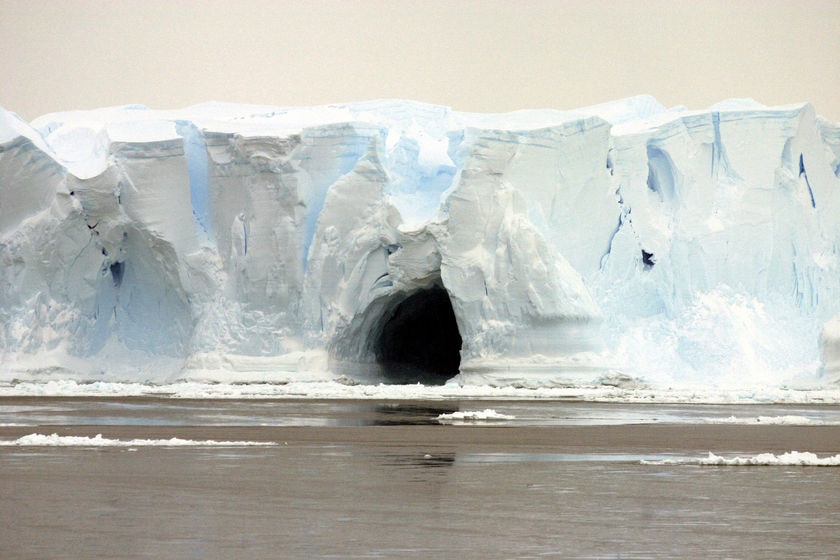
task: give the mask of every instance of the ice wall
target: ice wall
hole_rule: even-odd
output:
[[[731,100],[702,111],[668,110],[647,95],[569,112],[546,110],[493,115],[459,113],[440,106],[390,100],[312,108],[288,108],[206,104],[173,112],[135,106],[47,115],[29,124],[0,109],[0,379],[52,377],[161,381],[187,377],[276,381],[349,377],[364,381],[443,381],[456,375],[461,382],[561,385],[634,378],[654,383],[815,383],[838,378],[836,322],[840,307],[840,126],[820,119],[809,104],[767,108],[749,100]]]

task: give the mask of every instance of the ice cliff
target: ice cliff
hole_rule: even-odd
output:
[[[461,113],[411,101],[380,101],[308,108],[205,104],[171,112],[132,106],[46,115],[29,124],[0,109],[0,379],[71,378],[157,381],[190,378],[230,380],[353,379],[365,382],[471,382],[548,385],[639,380],[651,383],[782,383],[837,381],[840,369],[840,126],[819,118],[809,103],[768,108],[750,100],[730,100],[702,111],[667,109],[648,96],[568,112],[537,110],[494,115]]]

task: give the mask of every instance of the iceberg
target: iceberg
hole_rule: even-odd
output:
[[[751,100],[730,100],[701,111],[665,107],[648,95],[570,111],[526,110],[503,114],[473,114],[413,101],[384,100],[317,107],[278,107],[209,103],[178,110],[154,110],[138,105],[49,114],[28,123],[0,108],[0,382],[59,379],[167,383],[179,380],[286,382],[337,380],[347,383],[451,383],[548,387],[636,384],[816,386],[840,381],[840,125],[821,119],[808,102],[769,108]]]

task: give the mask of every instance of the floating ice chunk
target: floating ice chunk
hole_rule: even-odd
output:
[[[163,439],[136,439],[124,440],[104,438],[100,433],[93,437],[81,436],[61,436],[56,433],[49,435],[34,433],[19,438],[13,441],[0,441],[0,445],[6,446],[95,447],[139,447],[158,446],[162,447],[207,446],[239,447],[246,446],[271,446],[278,445],[274,442],[195,440],[177,438]]]
[[[699,465],[740,466],[840,466],[840,455],[836,455],[822,458],[811,452],[804,452],[790,451],[777,456],[771,453],[764,453],[748,457],[725,458],[710,452],[707,458],[699,461]]]
[[[444,413],[439,415],[437,419],[441,424],[463,423],[467,423],[485,421],[497,421],[514,420],[515,416],[503,414],[499,413],[493,409],[487,409],[479,411],[458,411],[450,413]]]
[[[655,466],[682,465],[720,466],[807,466],[830,467],[840,466],[840,455],[819,458],[815,453],[792,451],[777,455],[770,453],[763,453],[752,456],[726,458],[710,452],[706,458],[695,459],[685,458],[679,458],[656,460],[642,460],[639,464]]]

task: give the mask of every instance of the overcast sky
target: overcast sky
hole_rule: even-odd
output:
[[[811,100],[821,115],[840,122],[840,2],[836,0],[760,1],[724,0],[680,1],[383,1],[187,1],[0,0],[0,105],[30,120],[47,112],[134,103],[160,108],[175,108],[210,100],[279,105],[312,105],[387,97],[418,99],[467,111],[498,112],[524,108],[569,109],[642,93],[652,94],[665,104],[702,108],[728,97],[750,97],[769,105]]]

